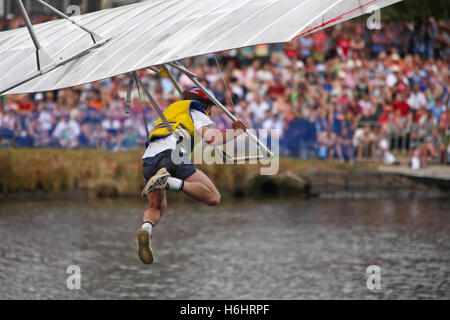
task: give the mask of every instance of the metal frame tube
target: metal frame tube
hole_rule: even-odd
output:
[[[223,156],[225,161],[231,161],[234,163],[245,161],[259,160],[268,159],[267,157],[263,155],[249,156],[238,157],[234,157],[229,154],[221,147],[217,146],[216,149],[217,150],[221,152]]]
[[[5,89],[0,89],[0,96],[4,94],[9,91],[14,89],[21,85],[30,81],[41,75],[45,74],[54,70],[64,65],[85,55],[89,53],[93,50],[100,47],[110,40],[112,38],[108,38],[103,40],[102,41],[92,45],[88,48],[77,54],[63,61],[49,66],[43,69],[39,67],[39,72],[29,77],[24,80],[18,82]],[[41,49],[40,48],[40,52],[45,54],[45,50]],[[38,55],[38,64],[40,63]]]
[[[54,7],[42,0],[35,0],[47,8],[54,13],[62,18],[67,20],[81,29],[86,32],[89,33],[94,43],[96,43],[101,40],[101,37],[100,37],[92,31],[85,27],[79,24],[73,20],[68,16]]]
[[[153,72],[161,75],[162,72],[166,72],[165,73],[174,86],[175,88],[179,93],[181,96],[183,93],[183,91],[181,87],[178,83],[173,75],[168,68],[166,64],[162,65],[162,70],[159,70],[153,67],[148,67],[149,70],[153,71]]]
[[[18,7],[22,14],[27,28],[30,36],[35,47],[36,51],[36,56],[37,68],[42,74],[46,70],[52,67],[55,63],[54,61],[41,46],[41,45],[35,32],[27,11],[24,5],[22,0],[16,0]]]
[[[151,103],[166,127],[169,131],[169,132],[173,132],[175,131],[170,124],[159,107],[156,101],[151,94],[147,89],[140,78],[139,77],[136,71],[133,72],[133,76],[134,78],[136,83],[137,89],[142,88],[145,94]]]
[[[168,78],[169,78],[176,89],[179,93],[181,96],[183,93],[183,91],[181,87],[171,72],[168,68],[166,64],[162,65],[163,71],[167,74]]]
[[[160,71],[153,67],[148,67],[148,69],[158,74],[160,73]]]
[[[41,50],[42,48],[39,42],[36,34],[34,30],[27,11],[22,1],[23,0],[16,0],[18,6],[24,18],[26,26],[29,32],[31,38],[37,51]]]

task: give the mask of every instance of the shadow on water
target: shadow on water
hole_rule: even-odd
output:
[[[0,203],[0,299],[266,299],[363,299],[450,298],[450,226],[449,221],[450,201],[436,200],[313,200],[227,202],[214,209],[187,202],[172,204],[154,234],[155,265],[143,266],[136,256],[136,236],[145,202],[120,200],[114,201],[66,202],[60,201],[17,201]],[[75,264],[81,268],[81,289],[72,291],[66,288],[67,267]],[[368,290],[366,268],[371,265],[381,266],[381,289],[377,291]]]

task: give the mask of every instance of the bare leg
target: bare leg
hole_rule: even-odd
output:
[[[375,143],[372,143],[370,147],[370,155],[371,159],[375,159],[376,154],[375,151]]]
[[[159,222],[161,217],[167,209],[167,205],[166,190],[157,190],[147,195],[149,202],[149,207],[144,213],[143,222],[150,221],[155,227]]]
[[[196,173],[184,182],[183,192],[189,196],[194,199],[202,202],[210,206],[215,206],[219,204],[221,199],[221,195],[215,186],[207,176],[201,171],[197,169]]]
[[[335,152],[335,148],[334,145],[331,145],[329,149],[328,156],[328,160],[333,160]]]
[[[358,148],[357,151],[358,149],[357,154],[357,159],[360,160],[363,158],[363,148],[365,148],[361,145],[360,145],[356,148]]]
[[[149,222],[155,227],[159,222],[161,217],[166,210],[167,206],[166,191],[164,190],[157,190],[147,195],[149,202],[149,207],[144,213],[143,222]],[[152,247],[152,229],[144,226],[139,230],[137,238],[137,245],[138,255],[140,259],[143,263],[148,265],[153,263],[154,259],[154,253]]]
[[[345,162],[344,160],[341,144],[337,144],[336,147],[336,152],[340,163],[344,163]]]

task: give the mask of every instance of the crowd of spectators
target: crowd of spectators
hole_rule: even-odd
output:
[[[422,164],[428,161],[445,162],[448,154],[448,136],[450,132],[449,88],[450,22],[429,19],[423,23],[391,22],[384,24],[380,30],[368,30],[365,22],[347,22],[285,44],[258,45],[184,60],[184,64],[197,74],[227,108],[234,112],[252,128],[277,129],[281,155],[306,158],[335,159],[352,162],[362,159],[381,159],[392,164],[400,157],[412,157]],[[126,75],[117,77],[58,91],[25,95],[12,95],[0,98],[0,145],[25,147],[97,148],[116,151],[144,147],[147,138],[145,117],[150,131],[158,116],[151,108],[144,108],[135,89],[133,93],[130,118],[123,113],[129,79]],[[163,109],[180,98],[169,79],[148,70],[142,70],[138,73]],[[212,116],[219,129],[231,128],[230,121],[216,108]],[[19,18],[1,22],[0,29],[19,27],[24,22]],[[184,88],[192,85],[188,77],[175,72],[176,78]]]

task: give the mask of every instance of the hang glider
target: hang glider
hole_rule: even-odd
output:
[[[26,93],[53,90],[87,83],[148,67],[175,61],[183,58],[260,44],[286,42],[361,15],[373,9],[388,6],[401,0],[190,0],[150,0],[117,8],[104,10],[75,17],[62,19],[35,25],[30,28],[22,28],[0,33],[0,94]],[[32,0],[43,4],[43,0]]]
[[[151,0],[114,9],[105,10],[71,18],[41,0],[33,0],[46,7],[63,19],[36,25],[32,25],[22,0],[16,0],[25,20],[26,27],[0,33],[0,94],[28,93],[60,89],[96,81],[130,72],[130,81],[127,100],[128,106],[133,85],[142,90],[167,127],[172,128],[149,91],[142,83],[135,70],[147,68],[164,73],[172,82],[177,90],[182,90],[167,66],[174,68],[185,74],[212,99],[219,108],[234,122],[238,119],[205,89],[194,74],[176,61],[184,58],[260,44],[286,42],[400,1],[396,0],[230,0],[223,1],[211,0]],[[219,147],[225,161],[236,162],[272,158],[273,154],[254,134],[247,131],[247,135],[263,152],[255,157],[234,158]],[[162,70],[151,68],[162,65]]]

